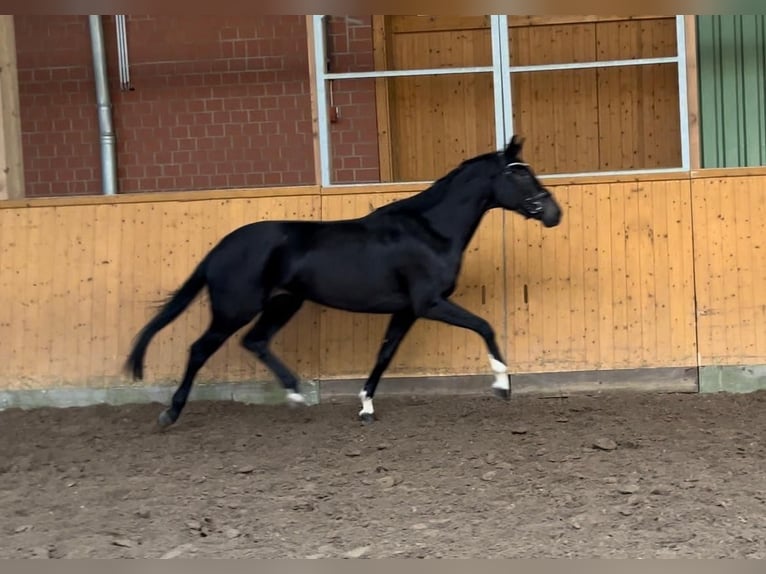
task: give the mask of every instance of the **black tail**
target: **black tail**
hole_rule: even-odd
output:
[[[143,367],[144,357],[149,344],[155,334],[165,327],[178,317],[196,297],[206,283],[204,260],[179,289],[168,298],[159,311],[139,333],[125,365],[126,372],[132,373],[133,378],[139,380],[143,378]]]

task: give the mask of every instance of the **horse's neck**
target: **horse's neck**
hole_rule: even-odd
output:
[[[471,240],[490,205],[488,194],[480,191],[456,190],[446,190],[443,199],[426,210],[423,215],[433,229],[440,235],[446,238],[453,249],[463,251]]]

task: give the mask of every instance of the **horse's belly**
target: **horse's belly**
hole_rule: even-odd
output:
[[[392,273],[381,273],[341,263],[333,266],[327,266],[320,269],[305,269],[291,281],[290,289],[301,294],[311,301],[327,306],[349,311],[377,313],[391,313],[409,306],[409,299],[403,287]]]

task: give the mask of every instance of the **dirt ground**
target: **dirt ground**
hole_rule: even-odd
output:
[[[344,401],[300,409],[207,402],[191,402],[175,427],[161,434],[153,427],[160,405],[5,411],[0,413],[0,558],[50,557],[614,557],[766,557],[766,451],[763,443],[766,393],[743,395],[650,395],[629,393],[549,399],[521,397],[507,403],[491,397],[392,398],[381,392],[376,402],[379,420],[369,427],[356,422],[357,403]]]

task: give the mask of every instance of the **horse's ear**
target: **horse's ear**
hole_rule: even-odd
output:
[[[518,159],[522,149],[524,143],[524,139],[516,135],[513,135],[507,146],[505,150],[505,158],[508,163]]]

